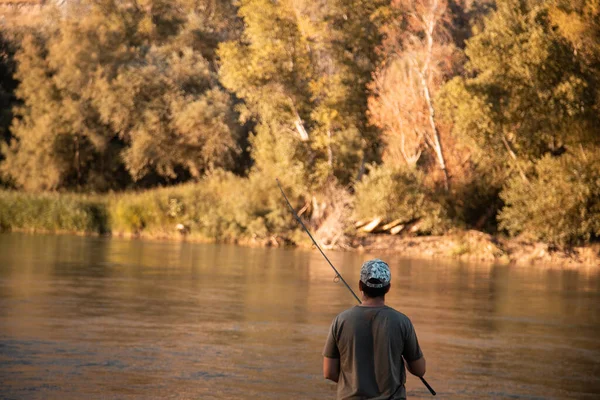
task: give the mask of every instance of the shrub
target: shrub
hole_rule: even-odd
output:
[[[89,233],[104,233],[108,231],[108,216],[105,202],[90,196],[51,193],[39,194],[23,193],[11,191],[0,191],[0,229],[5,230],[15,229],[32,230],[82,232]]]
[[[528,183],[517,176],[510,179],[500,195],[506,204],[499,215],[500,227],[508,231],[513,236],[521,234],[556,245],[571,245],[588,241],[594,237],[600,236],[600,158],[597,154],[587,153],[580,156],[565,154],[560,157],[545,156],[534,165],[533,174]]]
[[[136,192],[123,193],[110,196],[110,207],[111,227],[114,233],[140,234],[144,232],[159,235],[169,235],[177,231],[176,224],[185,224],[192,232],[199,233],[198,224],[199,207],[210,207],[210,200],[202,193],[201,184],[186,184],[182,185]]]
[[[487,164],[479,164],[474,166],[466,173],[461,176],[453,177],[451,188],[447,203],[449,207],[449,213],[453,218],[457,227],[480,230],[492,233],[497,232],[497,214],[502,205],[499,194],[506,179],[506,172],[499,168],[494,168],[493,162]]]
[[[435,194],[423,185],[423,176],[419,171],[406,169],[399,169],[383,166],[371,168],[368,175],[360,182],[355,185],[355,216],[359,219],[380,217],[387,221],[400,219],[406,222],[420,220],[417,234],[440,234],[446,231],[451,225],[442,201],[437,200]]]
[[[266,180],[252,174],[249,178],[243,178],[224,171],[217,171],[197,182],[141,192],[112,195],[110,203],[111,227],[115,233],[129,233],[138,234],[143,232],[161,235],[175,232],[177,224],[184,224],[190,233],[209,239],[232,241],[242,238],[262,239],[286,231],[292,219],[286,214],[287,210],[274,180]]]

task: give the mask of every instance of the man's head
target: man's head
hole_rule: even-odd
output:
[[[383,297],[390,290],[391,275],[388,264],[379,259],[374,259],[365,262],[362,266],[359,284],[359,288],[368,298]]]

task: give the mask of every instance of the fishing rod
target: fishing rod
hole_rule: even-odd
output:
[[[296,219],[304,229],[314,244],[329,264],[336,274],[335,279],[339,279],[346,287],[352,294],[359,304],[362,304],[361,300],[358,297],[331,262],[313,237],[310,232],[301,219],[297,214],[295,210],[289,201],[282,188],[278,178],[276,178],[277,184],[286,202],[293,214]],[[434,390],[423,377],[419,377],[422,382],[427,388],[434,397],[437,393]]]
[[[335,279],[341,280],[346,287],[352,294],[359,304],[363,304],[359,298],[347,283],[322,250],[313,237],[308,229],[300,218],[295,211],[284,192],[282,188],[278,179],[276,179],[277,184],[287,204],[298,222],[299,222],[313,242],[334,271],[335,271],[336,275]]]

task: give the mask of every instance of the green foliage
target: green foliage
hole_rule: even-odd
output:
[[[11,191],[0,191],[0,229],[5,230],[14,230],[93,233],[111,233],[115,235],[139,235],[159,237],[174,237],[181,232],[194,238],[224,241],[247,240],[265,240],[273,236],[290,237],[296,227],[274,181],[266,181],[257,177],[241,178],[227,172],[215,172],[198,182],[144,191],[92,196],[78,194],[40,193],[26,193]],[[293,192],[288,190],[288,195],[294,202]]]
[[[161,235],[168,236],[175,234],[177,225],[182,224],[190,235],[210,239],[225,241],[244,239],[265,239],[273,235],[286,234],[290,226],[290,219],[281,203],[281,196],[274,182],[252,178],[240,178],[230,173],[216,172],[196,183],[181,185],[135,193],[120,194],[111,196],[109,204],[112,233]]]
[[[367,84],[374,67],[375,49],[380,40],[373,16],[382,2],[350,1],[333,1],[326,4],[304,1],[289,1],[245,0],[240,2],[239,15],[244,19],[245,27],[241,39],[222,44],[219,49],[221,82],[245,102],[240,109],[242,120],[255,120],[257,124],[252,156],[260,171],[282,170],[291,164],[300,175],[299,179],[310,188],[321,187],[331,175],[348,184],[357,175],[363,158],[374,159],[378,144],[376,131],[367,124],[366,115]],[[280,150],[283,145],[287,149],[275,158],[268,155]],[[342,17],[351,13],[353,18]]]
[[[16,49],[15,43],[10,39],[6,32],[0,31],[0,141],[8,141],[10,137],[9,127],[12,119],[12,108],[16,102],[15,94],[14,93],[17,83],[13,76],[15,68],[15,63],[14,56]]]
[[[493,219],[489,212],[501,207],[502,200],[515,199],[519,188],[527,195],[528,180],[534,179],[539,186],[538,175],[529,178],[531,164],[542,160],[540,167],[550,162],[548,154],[556,156],[580,148],[597,149],[599,144],[597,130],[600,123],[598,110],[600,97],[597,56],[598,36],[588,34],[599,31],[592,0],[576,1],[501,0],[497,2],[496,10],[483,20],[483,26],[475,35],[466,41],[465,53],[468,58],[465,74],[455,78],[446,85],[436,99],[440,114],[452,127],[452,132],[456,140],[471,147],[469,175],[461,178],[454,190],[452,204],[457,218],[478,229],[487,224],[487,230],[493,230]],[[544,227],[542,223],[536,223],[537,235],[532,228],[526,228],[524,207],[516,204],[507,206],[502,213],[502,227],[515,234],[522,231],[545,240],[564,243],[583,237],[581,233],[575,234],[571,227],[563,224],[565,239],[549,231],[557,227]],[[559,171],[559,164],[554,167],[555,176],[565,176],[569,171]],[[512,209],[523,210],[523,217],[517,217],[519,210],[511,214]],[[501,198],[497,197],[502,186],[506,186]],[[537,195],[541,197],[543,190],[540,185]],[[513,222],[507,220],[509,213]]]
[[[10,146],[3,149],[6,159],[2,170],[14,179],[19,186],[29,190],[81,185],[92,167],[92,163],[100,156],[94,143],[100,146],[106,145],[106,140],[93,129],[88,130],[84,114],[79,112],[79,106],[69,98],[63,98],[56,102],[58,95],[55,87],[47,81],[45,67],[38,56],[44,51],[32,37],[22,43],[22,52],[18,55],[19,65],[17,75],[22,81],[17,93],[24,102],[24,106],[18,109],[12,130],[14,137]],[[37,107],[28,107],[28,95],[37,101]],[[69,125],[79,125],[82,129],[73,133]],[[27,70],[28,78],[20,74]]]
[[[351,193],[354,186],[357,218],[403,219],[419,234],[438,234],[454,225],[496,232],[498,211],[506,201],[500,220],[504,230],[563,245],[598,237],[597,184],[600,114],[600,0],[509,0],[466,2],[447,2],[370,0],[245,0],[235,1],[191,0],[140,0],[136,2],[85,0],[42,12],[36,26],[0,34],[0,184],[39,194],[0,193],[0,225],[6,229],[33,229],[176,236],[180,224],[187,235],[219,240],[271,240],[273,235],[296,241],[298,232],[274,181],[278,176],[296,208],[304,208],[314,228],[335,243],[350,225]],[[40,191],[100,192],[127,189],[99,198],[70,194],[44,194]],[[436,161],[448,173],[449,189],[441,193]],[[384,166],[375,167],[360,181],[364,166],[383,159]],[[368,111],[367,99],[380,103]],[[168,187],[145,191],[137,190],[160,185]],[[194,179],[195,184],[168,186]],[[407,163],[416,169],[394,169]]]
[[[42,30],[28,32],[21,41],[16,76],[21,82],[17,94],[24,104],[17,109],[12,132],[15,138],[3,151],[7,159],[2,168],[20,187],[30,190],[66,188],[82,188],[100,190],[122,187],[128,183],[154,174],[169,180],[191,176],[197,178],[207,171],[220,167],[233,167],[233,159],[240,151],[238,143],[240,129],[230,96],[220,88],[214,66],[204,55],[214,55],[215,42],[210,48],[208,36],[217,41],[226,37],[204,12],[212,2],[193,2],[182,0],[176,5],[162,0],[149,0],[140,8],[112,0],[102,0],[71,6],[64,13],[52,15],[52,23]]]
[[[509,180],[501,195],[506,205],[499,215],[500,227],[507,230],[512,235],[524,234],[529,237],[560,245],[570,245],[590,241],[593,237],[600,237],[600,155],[597,151],[573,154],[568,153],[560,157],[546,156],[536,162],[533,168],[533,175],[528,184],[518,177]]]
[[[441,234],[449,229],[451,224],[444,206],[438,201],[434,197],[423,184],[424,176],[416,170],[402,169],[396,169],[385,167],[373,167],[363,181],[356,184],[355,203],[355,214],[358,219],[381,217],[386,221],[390,221],[399,219],[406,223],[418,221],[417,234]]]
[[[178,53],[171,49],[152,49],[146,54],[142,65],[123,69],[113,82],[104,84],[105,94],[97,99],[99,113],[115,132],[122,132],[123,138],[129,145],[123,155],[124,162],[134,179],[140,179],[154,170],[160,175],[173,179],[177,177],[176,170],[179,166],[198,179],[205,171],[220,167],[233,167],[233,157],[240,152],[237,143],[240,128],[236,125],[237,117],[233,111],[230,96],[218,87],[215,77],[210,71],[208,63],[190,48],[180,48]]]
[[[9,129],[13,116],[13,109],[17,104],[17,100],[15,94],[17,83],[13,76],[16,65],[14,57],[16,49],[14,41],[9,37],[8,33],[0,30],[0,146],[10,141],[11,133]],[[0,186],[9,186],[7,180],[0,171]],[[0,164],[3,158],[0,152]]]
[[[440,101],[442,108],[451,114],[455,135],[473,137],[482,148],[514,158],[534,160],[549,152],[560,152],[566,147],[593,140],[594,126],[598,125],[598,115],[593,112],[597,98],[594,87],[588,84],[594,80],[590,71],[585,69],[581,58],[554,27],[549,15],[551,2],[531,0],[503,0],[497,2],[497,9],[485,22],[484,30],[467,41],[465,52],[469,59],[466,68],[470,77],[458,77],[447,85]]]
[[[551,2],[550,13],[550,19],[555,26],[562,37],[567,40],[577,53],[580,58],[584,60],[586,67],[597,70],[600,57],[600,15],[600,0],[556,0]]]
[[[58,231],[92,233],[104,233],[109,230],[107,210],[105,202],[99,199],[88,196],[57,194],[32,194],[9,191],[0,191],[0,229],[5,230],[17,229],[31,231],[48,231],[53,232]]]
[[[448,193],[446,202],[449,215],[460,226],[470,229],[480,230],[490,233],[497,233],[496,215],[502,205],[502,201],[499,195],[506,180],[511,174],[514,166],[506,162],[504,153],[496,154],[487,152],[479,147],[474,141],[467,138],[462,144],[468,148],[467,158],[463,160],[463,169],[453,177],[453,182],[450,193]]]

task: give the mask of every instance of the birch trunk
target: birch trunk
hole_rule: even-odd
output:
[[[308,141],[309,137],[307,132],[305,128],[304,127],[303,122],[300,116],[295,107],[293,107],[293,109],[294,115],[296,119],[294,122],[296,129],[298,132],[301,140],[304,141]]]
[[[440,168],[444,175],[444,186],[446,191],[450,190],[449,189],[449,177],[447,169],[442,145],[436,123],[435,122],[435,111],[432,103],[428,86],[426,79],[422,75],[423,90],[427,105],[428,109],[429,124],[431,128],[432,134],[433,147],[437,157]]]
[[[439,17],[437,15],[438,1],[434,0],[431,6],[429,17],[424,18],[426,39],[426,54],[422,69],[419,73],[421,81],[424,96],[427,107],[429,124],[431,129],[432,139],[432,144],[437,157],[440,168],[444,175],[444,186],[447,192],[449,189],[449,177],[439,133],[435,120],[435,112],[430,93],[429,83],[430,65],[433,52],[434,34]]]
[[[513,160],[518,161],[517,157],[504,135],[502,135],[502,140],[505,147],[507,151]],[[520,165],[517,163],[517,168],[519,169],[519,173],[522,179],[525,183],[529,183],[529,181],[526,176]]]

